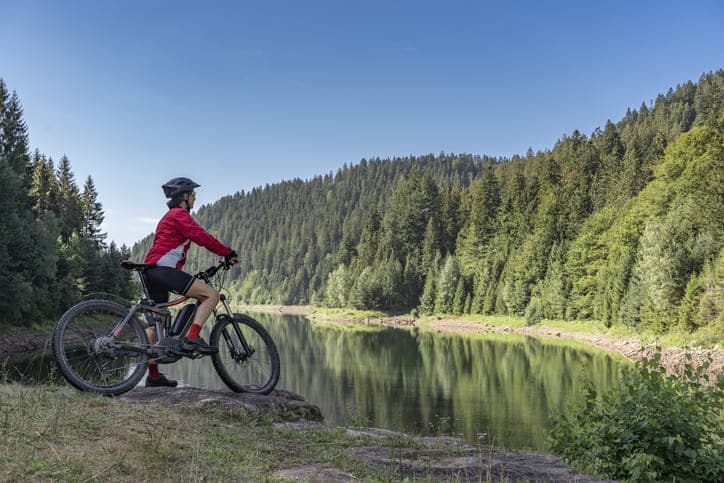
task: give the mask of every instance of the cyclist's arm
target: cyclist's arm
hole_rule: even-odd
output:
[[[189,213],[181,209],[177,219],[179,229],[183,235],[195,243],[206,248],[217,255],[224,256],[228,255],[232,252],[231,248],[223,244],[214,237],[208,233],[191,217]]]

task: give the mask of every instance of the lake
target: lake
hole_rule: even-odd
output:
[[[510,448],[545,451],[550,412],[581,397],[581,389],[587,380],[599,392],[617,382],[626,363],[623,359],[595,349],[560,341],[510,335],[448,335],[431,331],[316,323],[299,316],[253,314],[271,333],[279,349],[282,369],[278,387],[298,393],[320,407],[326,420],[342,425],[363,424],[416,434],[454,434],[473,442],[481,440]],[[190,385],[225,390],[208,359],[198,361],[180,361],[172,366],[162,367],[162,371]]]

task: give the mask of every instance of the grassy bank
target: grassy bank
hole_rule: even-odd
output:
[[[275,415],[258,418],[219,407],[200,410],[193,406],[173,406],[162,404],[140,404],[86,394],[67,387],[0,384],[0,448],[4,461],[0,468],[0,480],[37,479],[118,481],[221,480],[263,480],[279,469],[303,465],[318,465],[343,471],[363,479],[385,479],[386,475],[375,471],[349,455],[346,448],[366,442],[347,438],[343,429],[322,427],[303,428],[275,425]],[[406,444],[398,437],[374,439],[377,446]]]
[[[647,344],[655,342],[664,348],[671,347],[695,347],[710,348],[716,345],[724,345],[724,326],[714,324],[695,331],[673,330],[665,334],[661,334],[650,331],[639,331],[631,327],[623,326],[606,327],[604,323],[596,320],[575,321],[553,320],[545,319],[532,327],[537,329],[585,335],[602,334],[612,338],[625,339],[639,339],[642,343]],[[493,328],[505,328],[520,329],[528,327],[523,317],[487,315],[465,315],[437,314],[418,317],[408,313],[389,313],[377,311],[366,311],[350,309],[344,309],[309,307],[307,313],[312,314],[315,319],[322,319],[361,322],[368,320],[383,319],[416,320],[418,324],[423,327],[442,319],[451,319],[483,324]]]

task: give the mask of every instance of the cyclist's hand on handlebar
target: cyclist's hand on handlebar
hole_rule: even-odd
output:
[[[236,251],[232,250],[229,254],[225,256],[224,260],[227,268],[237,263],[238,263],[238,255]]]

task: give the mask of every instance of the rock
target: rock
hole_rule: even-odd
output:
[[[273,479],[294,480],[300,480],[312,482],[332,481],[337,482],[354,481],[358,480],[352,475],[339,469],[327,467],[317,464],[278,470],[271,475]]]
[[[452,452],[450,448],[432,449],[388,448],[384,447],[359,447],[350,449],[351,454],[373,468],[396,479],[412,479],[470,481],[562,481],[597,482],[601,480],[579,474],[560,460],[552,456],[532,453],[507,452],[499,449],[485,446],[480,448],[468,449],[456,448]]]
[[[534,453],[523,453],[505,450],[485,444],[475,445],[457,438],[447,436],[433,437],[419,437],[380,428],[347,428],[347,436],[353,440],[367,437],[380,438],[392,436],[410,440],[418,449],[408,448],[367,446],[349,448],[350,454],[383,474],[388,475],[393,479],[409,479],[471,481],[558,481],[598,482],[603,480],[579,474],[561,460],[553,456]]]
[[[221,407],[231,410],[239,410],[257,416],[270,415],[286,420],[322,421],[323,418],[319,407],[306,401],[303,397],[289,391],[279,389],[273,391],[268,395],[263,395],[248,393],[237,393],[229,391],[219,391],[189,387],[167,388],[152,388],[138,387],[121,396],[119,399],[130,402],[165,402],[169,404],[190,404],[200,408]]]

